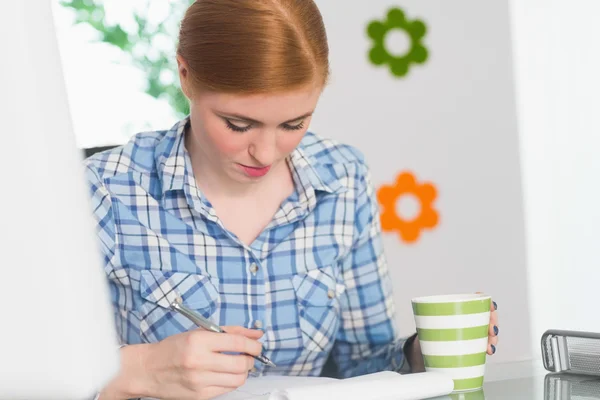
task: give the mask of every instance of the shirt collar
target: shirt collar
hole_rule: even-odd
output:
[[[289,160],[289,164],[295,180],[298,179],[299,182],[294,181],[297,187],[301,187],[305,190],[323,191],[329,193],[337,193],[345,189],[342,181],[338,176],[333,165],[319,163],[316,159],[307,155],[302,146],[298,146],[290,155]]]
[[[189,122],[189,118],[184,118],[168,130],[157,146],[155,152],[155,159],[158,176],[161,182],[163,196],[167,191],[176,190],[182,190],[189,176],[188,169],[191,173],[191,164],[189,164],[189,156],[185,147],[185,131]]]
[[[155,157],[158,175],[162,185],[162,193],[175,190],[184,190],[186,185],[201,198],[202,196],[196,184],[191,165],[191,161],[185,145],[185,131],[189,124],[189,115],[169,129],[156,148]],[[290,154],[288,161],[300,199],[313,197],[314,193],[320,191],[330,193],[342,192],[346,189],[342,179],[338,177],[336,165],[319,163],[314,157],[307,155],[301,144]]]

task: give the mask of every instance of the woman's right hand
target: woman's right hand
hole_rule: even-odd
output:
[[[258,340],[264,332],[238,327],[224,327],[225,333],[216,333],[198,329],[171,336],[158,343],[123,347],[121,369],[119,375],[100,396],[100,400],[137,397],[151,397],[166,400],[206,400],[231,391],[245,383],[249,370],[254,366],[254,358],[244,354],[235,355],[223,354],[221,352],[244,353],[258,356],[262,351],[262,345]],[[137,351],[131,351],[130,347],[137,347]],[[115,396],[115,392],[122,395]]]

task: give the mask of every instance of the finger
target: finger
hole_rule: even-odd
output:
[[[260,330],[252,329],[245,328],[240,326],[228,326],[222,328],[228,333],[241,335],[255,340],[258,339],[263,336],[264,332]]]
[[[498,338],[489,338],[488,343],[488,345],[487,354],[491,355],[495,354],[495,353],[497,349]]]
[[[489,337],[488,340],[488,344],[489,344],[493,345],[497,347],[499,340],[499,338],[497,337]]]
[[[496,352],[498,344],[498,337],[489,337],[488,340],[488,347],[487,352],[489,355],[493,355]]]
[[[254,365],[254,360],[252,357],[244,355],[232,355],[217,353],[211,353],[206,359],[204,364],[206,369],[212,372],[238,374],[247,373]]]
[[[248,375],[247,370],[245,373],[241,374],[215,373],[210,372],[203,374],[202,383],[208,386],[214,386],[218,387],[235,389],[241,386],[246,382]]]
[[[488,336],[491,337],[495,337],[499,335],[499,326],[494,323],[490,323],[489,327]]]
[[[490,324],[498,326],[498,316],[496,311],[490,313]]]
[[[208,344],[208,348],[214,352],[227,352],[244,353],[252,355],[259,355],[262,351],[262,344],[257,341],[241,335],[226,333],[210,333]]]

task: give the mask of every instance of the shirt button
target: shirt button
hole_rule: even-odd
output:
[[[255,275],[257,272],[259,268],[258,268],[257,264],[253,263],[254,264],[251,264],[250,268],[250,272]]]
[[[336,293],[331,289],[330,289],[327,294],[330,299],[333,299],[336,295]]]
[[[261,321],[260,320],[256,320],[254,323],[254,328],[259,329],[261,329],[263,325]]]

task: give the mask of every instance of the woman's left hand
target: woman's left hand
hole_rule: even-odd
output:
[[[488,345],[487,354],[492,355],[496,352],[496,346],[497,348],[499,330],[498,325],[497,306],[496,302],[492,301],[491,304],[490,322],[488,336]]]

